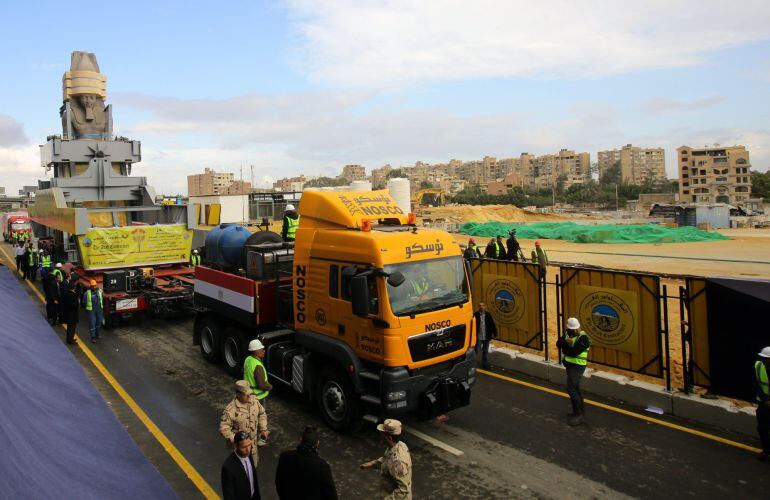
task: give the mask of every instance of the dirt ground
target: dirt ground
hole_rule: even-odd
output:
[[[556,288],[553,283],[560,263],[570,263],[585,264],[615,269],[649,272],[662,275],[661,285],[667,285],[669,325],[669,353],[671,361],[671,383],[673,388],[681,388],[683,384],[682,357],[682,345],[678,294],[680,286],[684,286],[683,275],[707,276],[730,276],[751,279],[770,279],[770,230],[731,229],[718,231],[732,239],[723,241],[667,244],[585,244],[556,240],[540,240],[548,253],[551,264],[548,276],[548,311],[549,357],[556,360],[557,350],[555,345],[557,328],[556,309]],[[664,385],[665,380],[634,374],[601,366],[602,370],[612,371],[628,377]],[[534,240],[519,240],[527,257],[534,247]],[[467,244],[468,235],[456,234],[456,240],[463,246]],[[476,242],[483,248],[488,238],[475,238]],[[540,352],[508,345],[514,349],[540,354]]]

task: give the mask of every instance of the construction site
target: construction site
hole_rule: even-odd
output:
[[[383,466],[382,475],[399,485],[390,498],[594,498],[767,497],[770,476],[757,429],[757,357],[770,342],[763,320],[770,298],[770,229],[729,222],[729,211],[709,207],[709,223],[683,224],[673,213],[600,211],[582,213],[504,205],[462,205],[446,203],[440,190],[410,188],[409,181],[395,176],[380,190],[367,181],[291,192],[163,197],[142,177],[133,174],[142,162],[142,142],[115,135],[106,79],[93,52],[74,52],[62,79],[61,126],[41,143],[39,188],[26,206],[3,213],[0,264],[0,377],[3,381],[0,497],[34,498],[51,489],[68,498],[318,498],[277,490],[285,450],[294,450],[308,425],[316,435],[314,453],[327,462],[338,498],[382,498],[379,478],[384,446],[408,446],[408,481]],[[226,406],[244,404],[243,396],[267,418],[250,431],[238,421],[227,427]],[[254,465],[241,474],[246,496],[235,495],[226,481],[228,456]],[[583,398],[577,407],[570,365],[580,362]],[[587,338],[590,348],[574,355],[572,334]],[[288,477],[302,484],[304,476],[292,469]],[[238,446],[252,441],[244,455]]]

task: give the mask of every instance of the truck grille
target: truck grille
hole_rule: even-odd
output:
[[[408,343],[412,361],[420,361],[436,357],[459,350],[464,346],[465,340],[466,326],[463,324],[428,332],[410,337]]]

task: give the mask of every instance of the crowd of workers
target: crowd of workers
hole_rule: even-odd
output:
[[[224,410],[220,420],[219,431],[230,451],[221,468],[221,488],[224,500],[251,500],[261,498],[257,472],[259,465],[259,449],[267,446],[269,434],[266,402],[273,386],[268,382],[268,373],[262,361],[265,351],[263,344],[257,339],[250,341],[248,348],[249,354],[244,362],[243,379],[235,382],[235,394]],[[320,439],[316,428],[308,425],[302,433],[296,449],[284,451],[280,454],[275,474],[275,486],[279,499],[334,499],[338,498],[330,465],[319,456]],[[381,458],[364,462],[359,466],[362,470],[379,468],[386,500],[407,500],[412,498],[411,488],[412,466],[409,449],[401,439],[402,423],[394,419],[387,419],[377,427],[387,448]]]
[[[515,228],[509,232],[509,237],[504,241],[503,236],[499,235],[490,239],[482,253],[474,238],[470,238],[462,256],[467,260],[474,259],[484,259],[505,260],[517,262],[527,262],[520,243],[517,238]],[[535,247],[531,253],[531,262],[539,265],[544,272],[548,265],[548,258],[547,254],[543,248],[540,241],[535,241]]]

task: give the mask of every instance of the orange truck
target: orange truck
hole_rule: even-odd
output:
[[[331,192],[305,191],[299,204],[300,222],[294,243],[283,243],[279,235],[266,231],[244,234],[240,249],[230,238],[225,245],[207,239],[203,265],[196,267],[194,302],[199,310],[194,324],[193,339],[209,362],[223,361],[228,372],[241,378],[248,341],[258,337],[266,347],[265,364],[270,380],[289,386],[317,405],[328,426],[343,431],[357,427],[361,422],[414,411],[427,419],[468,404],[476,376],[472,302],[468,276],[458,244],[448,232],[416,227],[414,214],[404,213],[387,191],[361,192]],[[222,228],[235,235],[245,227]]]

